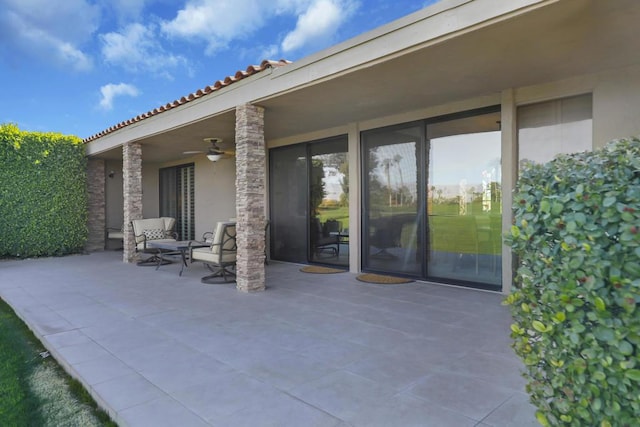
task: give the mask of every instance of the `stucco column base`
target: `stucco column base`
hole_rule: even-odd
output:
[[[136,245],[131,223],[133,219],[142,219],[142,148],[140,143],[127,143],[123,145],[123,195],[124,203],[123,207],[124,227],[123,252],[123,262],[134,263],[140,259],[135,249]]]
[[[255,292],[265,290],[265,232],[266,156],[264,134],[264,108],[247,104],[236,107],[236,213],[237,223],[236,228],[237,238],[236,288],[242,292]]]

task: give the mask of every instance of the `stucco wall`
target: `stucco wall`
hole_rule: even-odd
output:
[[[630,136],[640,136],[640,66],[608,72],[602,75],[598,80],[593,92],[594,100],[594,144],[597,148],[610,140]]]
[[[218,221],[227,220],[236,216],[235,177],[235,158],[222,159],[216,162],[211,162],[202,154],[197,157],[195,164],[195,207],[196,229],[196,238],[200,238],[204,232],[212,231]]]
[[[161,166],[160,164],[143,162],[143,172],[142,176],[143,186],[143,218],[150,218],[159,217],[159,170]]]

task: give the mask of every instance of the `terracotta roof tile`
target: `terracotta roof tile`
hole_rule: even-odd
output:
[[[199,89],[195,92],[168,103],[164,105],[130,119],[126,120],[108,128],[83,140],[84,144],[100,138],[132,124],[161,113],[207,95],[264,70],[268,68],[273,68],[283,66],[291,63],[290,61],[282,59],[278,61],[265,60],[259,65],[249,65],[246,70],[239,70],[232,76],[228,76],[223,80],[218,80],[212,85]]]

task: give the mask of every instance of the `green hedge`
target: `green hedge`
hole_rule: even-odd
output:
[[[526,364],[527,389],[538,410],[538,419],[542,425],[605,426],[635,426],[640,420],[640,251],[640,140],[634,138],[610,142],[605,148],[591,152],[561,156],[547,164],[524,166],[514,197],[515,224],[506,239],[518,261],[514,292],[507,297],[515,322],[512,326],[513,348]]]
[[[60,255],[81,252],[87,237],[87,213],[86,160],[84,147],[78,137],[49,133],[26,132],[11,124],[0,125],[0,257],[26,257]]]

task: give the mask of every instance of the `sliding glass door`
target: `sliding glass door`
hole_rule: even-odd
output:
[[[294,145],[270,150],[270,255],[272,259],[300,263],[307,262],[307,166],[307,154],[305,145]]]
[[[365,174],[363,178],[367,190],[365,199],[363,247],[364,251],[364,268],[379,271],[399,273],[411,275],[422,275],[421,250],[421,211],[423,204],[420,195],[422,191],[420,183],[422,170],[418,166],[418,162],[422,157],[424,136],[422,123],[385,129],[368,133],[364,136],[365,156]]]
[[[427,259],[427,276],[453,282],[471,282],[493,287],[501,286],[501,242],[502,200],[500,184],[501,180],[501,140],[499,127],[500,112],[493,112],[427,124],[429,142],[427,209],[429,244]]]
[[[195,237],[195,194],[194,165],[190,164],[160,169],[159,175],[160,189],[160,216],[174,217],[176,220],[175,232],[176,231],[180,240],[193,240]]]
[[[286,261],[304,263],[308,262],[347,266],[349,258],[349,238],[347,149],[348,144],[345,136],[274,149],[270,151],[271,258]]]
[[[465,284],[498,289],[501,284],[501,160],[500,113],[497,107],[463,114],[363,132],[363,226],[363,269],[437,280],[443,282]]]

